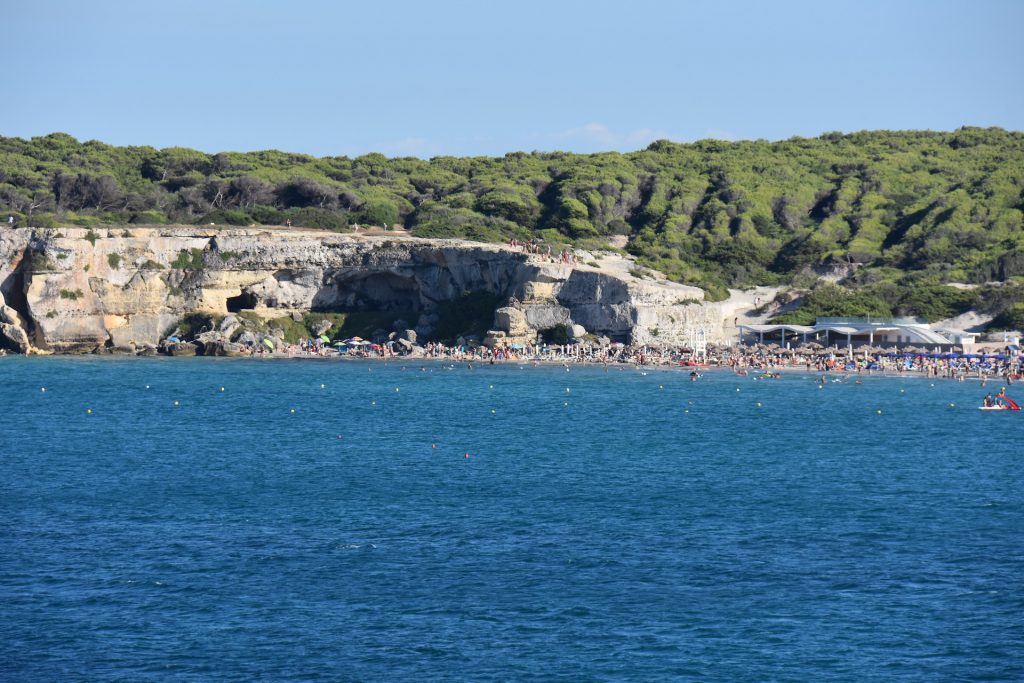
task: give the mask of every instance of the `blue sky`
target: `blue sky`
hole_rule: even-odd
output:
[[[516,150],[634,150],[656,139],[781,139],[836,130],[891,129],[950,130],[965,124],[1024,130],[1024,2],[988,0],[753,2],[544,1],[282,2],[247,0],[104,1],[4,0],[1,135],[28,137],[59,131],[120,145],[185,146],[210,151],[276,149],[320,155],[357,155],[376,150],[390,156],[497,155]]]

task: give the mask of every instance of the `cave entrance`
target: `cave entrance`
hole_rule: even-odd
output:
[[[226,299],[227,312],[232,313],[237,313],[247,309],[252,309],[256,307],[257,299],[251,292],[243,291],[240,295]]]
[[[322,310],[380,312],[397,312],[418,314],[422,307],[419,285],[414,278],[386,272],[376,272],[368,274],[359,274],[354,277],[337,278],[330,287],[322,289],[314,298],[312,308]]]

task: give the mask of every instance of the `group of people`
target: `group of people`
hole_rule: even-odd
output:
[[[982,407],[988,409],[998,409],[1021,410],[1017,403],[1008,397],[1006,393],[1006,388],[1004,385],[994,397],[991,392],[984,397]]]
[[[526,361],[599,364],[622,363],[640,366],[671,366],[686,365],[727,368],[743,376],[753,371],[774,375],[781,369],[801,369],[808,372],[858,375],[883,374],[916,374],[934,378],[948,378],[961,381],[971,378],[981,379],[982,385],[992,378],[1001,378],[1008,384],[1021,377],[1024,366],[1020,355],[1008,354],[955,358],[874,354],[850,357],[839,349],[803,353],[739,346],[709,348],[706,353],[697,354],[687,348],[613,343],[600,345],[597,341],[550,344],[539,341],[519,344],[501,344],[491,347],[478,343],[474,338],[460,339],[455,343],[429,342],[423,345],[394,341],[341,348],[343,355],[370,358],[412,357],[456,361],[485,362]],[[318,338],[311,338],[275,350],[291,357],[310,356],[335,356],[339,349]],[[258,346],[253,350],[259,354],[263,349]]]
[[[838,350],[834,352],[822,351],[817,353],[769,352],[752,347],[740,347],[730,354],[729,363],[734,368],[752,367],[758,369],[781,367],[805,367],[808,371],[823,372],[841,372],[897,374],[911,373],[936,378],[947,378],[962,381],[972,376],[984,380],[989,377],[1004,377],[1011,381],[1024,370],[1021,357],[1013,354],[1007,349],[1005,353],[982,355],[971,357],[930,357],[926,355],[896,355],[876,354],[860,355],[850,358]]]
[[[509,246],[514,249],[518,249],[523,251],[528,254],[540,256],[551,262],[555,262],[570,265],[577,265],[577,259],[575,253],[570,249],[562,249],[556,256],[553,251],[551,244],[543,245],[536,239],[532,239],[527,242],[521,242],[514,237],[509,240]]]

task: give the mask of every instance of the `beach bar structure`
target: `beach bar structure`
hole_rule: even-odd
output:
[[[813,326],[785,324],[751,324],[739,325],[740,343],[777,343],[783,347],[794,342],[798,343],[812,341],[819,343],[826,347],[833,345],[851,347],[857,345],[896,347],[905,345],[950,346],[955,342],[931,328],[927,321],[911,317],[880,318],[862,317],[823,317],[817,319]]]

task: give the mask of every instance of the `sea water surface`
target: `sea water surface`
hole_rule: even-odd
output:
[[[178,359],[4,358],[0,368],[0,679],[13,681],[602,680],[859,681],[1022,680],[1024,672],[1024,415],[981,413],[979,384],[877,377],[819,388],[815,376],[796,372],[768,382],[713,372],[692,383],[686,371],[401,363]]]

